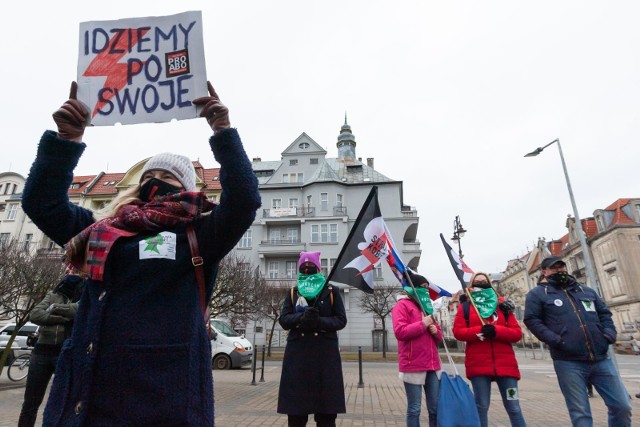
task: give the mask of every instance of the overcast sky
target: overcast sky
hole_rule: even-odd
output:
[[[11,170],[26,176],[43,130],[55,128],[51,115],[67,98],[69,85],[76,77],[79,22],[168,15],[191,10],[202,10],[207,75],[231,113],[232,125],[239,129],[249,156],[278,161],[283,150],[304,131],[328,151],[328,157],[337,157],[336,140],[346,112],[357,142],[356,156],[375,159],[375,168],[392,179],[404,181],[404,203],[419,210],[422,256],[419,271],[451,291],[459,287],[438,236],[442,233],[450,240],[456,214],[468,231],[461,243],[465,259],[474,271],[503,271],[507,261],[531,249],[539,237],[554,240],[566,234],[565,219],[572,210],[556,145],[549,147],[538,157],[526,158],[522,155],[559,137],[563,149],[581,218],[623,197],[638,197],[640,67],[640,4],[636,1],[393,1],[358,0],[288,1],[110,1],[102,4],[80,1],[13,4],[13,12],[3,14],[0,30],[3,48],[0,127],[3,131],[0,172]],[[91,128],[85,134],[87,149],[76,170],[77,175],[125,171],[135,163],[160,151],[176,151],[200,160],[205,167],[216,167],[206,143],[211,130],[202,119],[170,123]]]

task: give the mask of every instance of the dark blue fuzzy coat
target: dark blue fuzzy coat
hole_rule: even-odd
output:
[[[198,288],[184,227],[165,230],[176,234],[176,259],[139,259],[139,241],[158,233],[144,233],[118,239],[108,255],[103,282],[89,280],[80,302],[72,337],[64,343],[44,416],[44,426],[122,426],[129,425],[213,426],[213,384],[211,366],[211,350],[198,300]],[[211,214],[195,219],[194,225],[204,263],[208,297],[211,293],[219,261],[232,249],[253,221],[260,202],[257,180],[235,129],[227,129],[212,136],[210,143],[216,159],[221,164],[220,179],[223,190],[220,203]],[[46,131],[42,138],[23,193],[23,209],[38,227],[57,243],[62,245],[94,221],[92,212],[68,202],[67,191],[72,181],[73,171],[86,145],[60,139],[54,132]]]
[[[617,334],[612,318],[612,314],[606,305],[593,289],[582,285],[572,279],[572,283],[564,288],[550,280],[542,282],[527,294],[526,299],[524,322],[528,329],[539,339],[550,346],[550,354],[554,360],[588,361],[593,362],[605,359],[608,353],[609,345],[615,342]]]
[[[278,413],[295,415],[316,414],[334,414],[346,412],[343,376],[337,331],[343,329],[347,323],[345,308],[338,289],[332,286],[326,286],[316,299],[309,301],[309,305],[319,308],[320,315],[317,328],[310,330],[303,329],[300,322],[304,314],[295,310],[298,297],[296,288],[293,299],[287,294],[282,307],[279,323],[284,329],[289,331],[283,361],[277,409]]]

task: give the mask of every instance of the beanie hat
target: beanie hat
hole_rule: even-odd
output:
[[[301,252],[300,255],[297,266],[298,266],[298,270],[300,270],[301,265],[306,262],[310,262],[317,266],[318,271],[321,271],[320,258],[320,252]]]
[[[196,179],[196,174],[193,164],[189,158],[181,155],[165,152],[156,155],[149,159],[143,168],[141,173],[142,177],[148,170],[162,170],[173,174],[177,180],[181,183],[185,191],[195,191],[196,187],[195,183]]]
[[[68,274],[63,277],[61,282],[56,285],[54,292],[61,294],[72,300],[77,300],[76,297],[79,297],[79,292],[83,283],[82,277],[76,275]]]
[[[422,286],[426,284],[429,285],[429,281],[423,276],[413,272],[414,271],[408,270],[407,271],[413,285],[417,287]]]

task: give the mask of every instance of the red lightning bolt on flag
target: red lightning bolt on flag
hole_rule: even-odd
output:
[[[127,63],[119,63],[120,59],[129,51],[131,47],[136,45],[138,38],[144,36],[149,29],[143,30],[127,29],[122,32],[120,37],[114,37],[109,41],[109,46],[97,55],[84,72],[83,76],[88,77],[107,76],[103,87],[112,89],[104,92],[102,96],[105,100],[109,100],[114,96],[114,92],[124,87],[127,83]],[[92,115],[92,119],[97,113],[107,103],[103,101],[96,103]]]

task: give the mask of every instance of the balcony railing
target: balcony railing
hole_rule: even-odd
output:
[[[347,216],[347,207],[345,206],[335,206],[333,209],[333,215],[336,216]]]
[[[289,239],[272,239],[261,241],[262,246],[263,245],[276,245],[274,246],[288,245],[301,244],[301,240],[298,238],[291,238]]]
[[[315,207],[311,207],[306,207],[279,208],[263,209],[263,218],[292,218],[311,217],[315,217]]]

